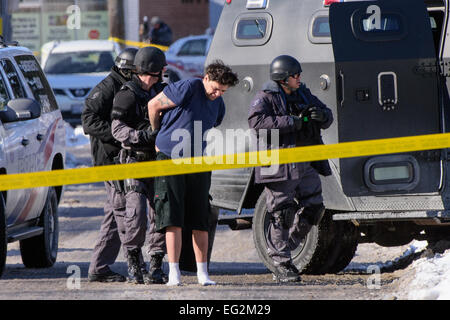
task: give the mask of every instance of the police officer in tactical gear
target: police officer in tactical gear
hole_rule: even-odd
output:
[[[320,178],[318,174],[327,175],[331,174],[328,161],[309,163],[294,163],[279,165],[276,170],[269,170],[259,167],[255,169],[255,182],[264,184],[267,210],[271,217],[269,228],[266,237],[269,254],[272,258],[276,267],[273,279],[279,282],[300,282],[299,272],[291,260],[291,249],[290,242],[297,244],[304,238],[313,225],[318,225],[325,211],[323,202]],[[328,128],[333,120],[332,113],[300,80],[302,70],[299,62],[293,57],[286,55],[280,55],[273,60],[270,67],[270,81],[263,85],[263,89],[257,93],[250,106],[248,120],[249,126],[257,131],[263,129],[279,129],[279,148],[286,148],[323,143],[319,131]]]
[[[161,82],[163,69],[166,65],[165,55],[161,50],[154,47],[144,47],[137,51],[134,62],[136,73],[132,77],[131,81],[126,82],[115,96],[111,116],[113,120],[111,128],[113,137],[120,142],[119,162],[123,164],[155,160],[155,154],[154,147],[156,132],[151,129],[147,111],[147,102],[162,90],[164,86]],[[165,254],[165,235],[161,233],[151,232],[149,251],[150,259],[150,273],[142,268],[143,263],[141,249],[144,243],[147,226],[147,209],[150,226],[154,229],[154,191],[152,178],[145,179],[127,179],[122,182],[126,200],[124,222],[126,230],[122,243],[127,252],[128,268],[128,281],[135,283],[167,283],[167,277],[162,270],[162,260]]]
[[[94,166],[114,164],[114,159],[120,151],[120,144],[113,137],[111,133],[111,113],[114,96],[126,82],[130,80],[134,64],[134,60],[137,50],[133,48],[127,48],[118,55],[109,75],[96,86],[87,97],[81,117],[84,133],[90,136],[91,152]],[[123,219],[125,207],[125,196],[114,187],[114,181],[105,181],[107,200],[104,207],[105,215],[101,226],[99,238],[94,248],[90,264],[88,277],[88,281],[113,282],[122,282],[126,280],[124,276],[114,272],[108,267],[115,262],[120,250],[121,242],[121,236],[124,231]]]

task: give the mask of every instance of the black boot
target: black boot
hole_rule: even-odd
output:
[[[126,278],[122,275],[111,270],[108,270],[108,271],[97,274],[89,273],[88,276],[88,281],[91,282],[125,282]]]
[[[136,284],[142,284],[144,283],[141,269],[140,260],[140,256],[141,252],[140,248],[135,248],[137,249],[128,250],[128,276],[127,278],[128,282]]]
[[[153,254],[150,258],[150,266],[148,274],[144,277],[144,280],[146,284],[164,284],[168,282],[168,276],[163,272],[162,267],[162,262],[165,254],[163,253],[155,253],[157,254]]]
[[[287,263],[282,263],[277,266],[276,267],[275,273],[273,273],[273,280],[274,280],[279,283],[300,282],[300,277],[298,269],[291,263],[293,262],[285,262]]]

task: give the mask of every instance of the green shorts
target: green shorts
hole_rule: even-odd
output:
[[[156,213],[155,222],[157,231],[162,231],[167,227],[171,226],[182,227],[187,227],[193,230],[208,231],[210,226],[208,222],[210,213],[209,206],[209,191],[211,183],[211,172],[200,173],[159,177],[155,177],[155,209]],[[171,158],[160,152],[157,156],[157,160],[166,160]]]

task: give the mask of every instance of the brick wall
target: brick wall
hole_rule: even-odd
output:
[[[173,34],[173,40],[190,35],[203,34],[209,26],[209,0],[140,0],[140,9],[139,13],[140,17],[140,21],[142,21],[143,16],[148,16],[149,21],[154,16],[158,16],[171,27]]]

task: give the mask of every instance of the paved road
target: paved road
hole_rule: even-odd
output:
[[[402,253],[402,249],[374,248],[373,245],[360,245],[351,268],[338,275],[313,276],[305,275],[299,285],[277,285],[272,280],[272,276],[260,261],[254,248],[251,230],[230,231],[227,226],[218,226],[210,270],[212,279],[219,285],[211,287],[202,287],[196,283],[196,275],[192,273],[183,273],[182,280],[185,284],[181,287],[169,288],[164,285],[101,284],[87,282],[87,272],[91,253],[103,214],[102,207],[105,196],[102,183],[88,185],[66,186],[59,209],[60,219],[60,243],[57,263],[50,269],[25,269],[21,261],[18,243],[13,243],[9,245],[6,269],[3,277],[0,281],[0,299],[145,299],[182,300],[186,299],[203,301],[212,299],[229,300],[245,300],[249,299],[278,300],[352,299],[391,299],[395,288],[396,279],[402,274],[401,270],[391,273],[381,273],[379,289],[372,289],[367,286],[373,283],[371,276],[364,272],[366,266],[372,263],[394,258]],[[122,273],[126,274],[126,263],[121,254],[118,261],[113,268]],[[167,263],[163,266],[167,271]]]

